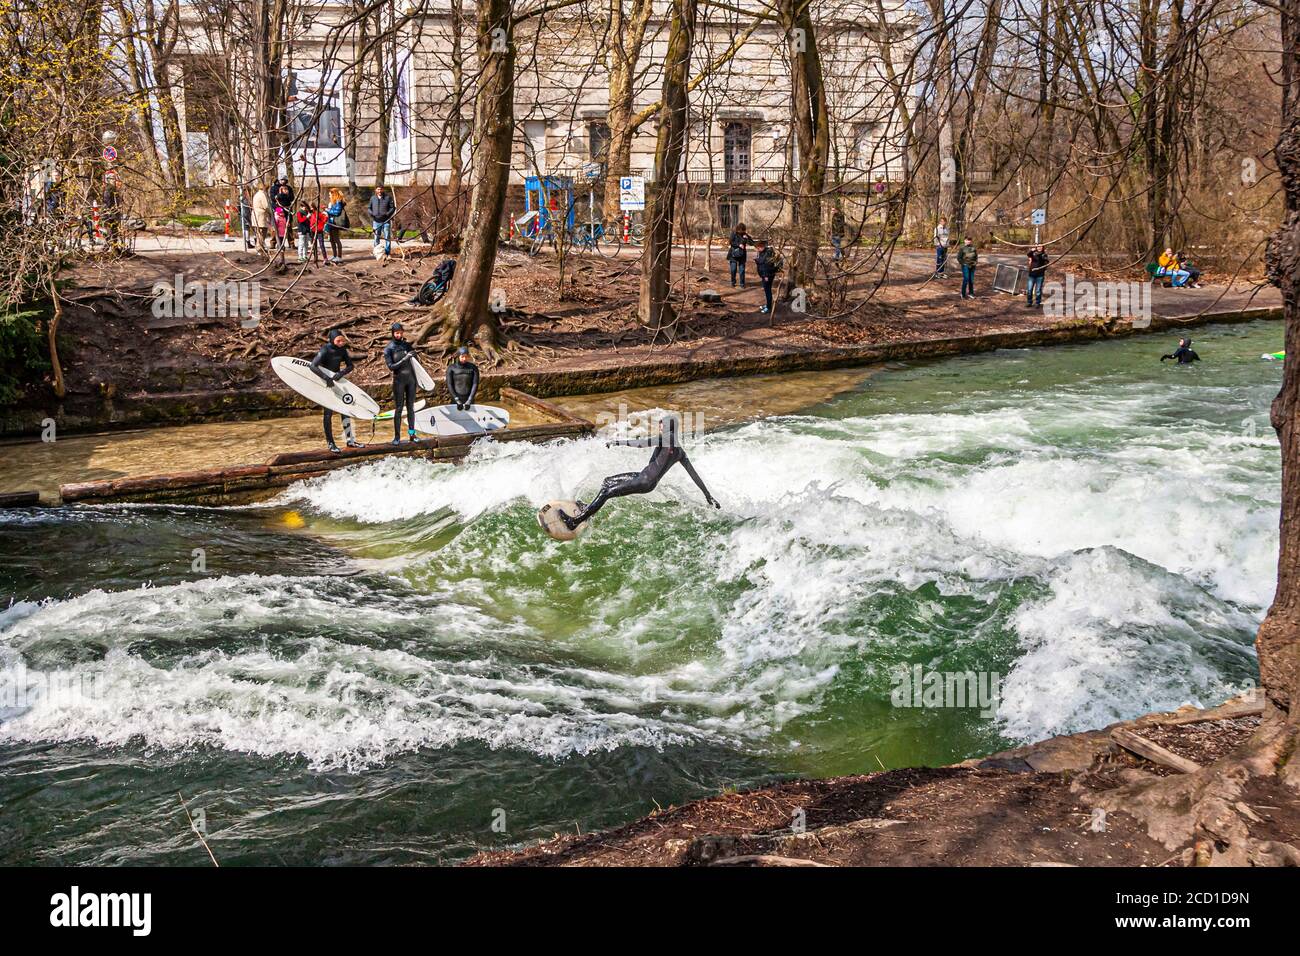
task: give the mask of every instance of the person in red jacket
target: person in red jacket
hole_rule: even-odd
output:
[[[329,265],[329,258],[326,247],[326,236],[329,218],[327,213],[321,209],[319,203],[314,203],[311,208],[312,254],[313,262],[322,261]]]

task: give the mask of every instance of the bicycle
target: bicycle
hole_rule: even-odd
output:
[[[572,244],[578,251],[588,253],[594,252],[606,258],[617,256],[620,244],[617,233],[611,238],[604,223],[588,223],[580,226],[570,234],[570,240]]]

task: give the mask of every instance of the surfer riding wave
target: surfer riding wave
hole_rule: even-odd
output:
[[[707,502],[717,509],[721,507],[711,494],[693,467],[680,443],[680,423],[676,415],[665,415],[661,421],[658,436],[609,442],[609,446],[651,447],[655,448],[647,465],[639,472],[620,473],[605,478],[598,492],[589,504],[583,505],[575,515],[570,516],[561,510],[558,515],[570,531],[591,518],[612,498],[649,493],[654,489],[668,470],[675,464],[680,463],[703,494]]]

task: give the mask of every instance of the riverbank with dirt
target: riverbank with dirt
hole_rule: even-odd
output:
[[[613,391],[717,377],[829,369],[1102,338],[1139,331],[1164,331],[1205,322],[1280,315],[1278,291],[1247,281],[1189,289],[1151,288],[1151,323],[1137,330],[1125,319],[1053,317],[1026,308],[1023,299],[989,290],[997,263],[1019,263],[1019,254],[987,254],[977,282],[980,298],[961,300],[954,279],[933,279],[928,253],[899,252],[886,275],[850,259],[841,274],[848,299],[859,303],[830,315],[797,314],[779,303],[774,317],[760,313],[761,288],[731,288],[721,251],[679,251],[679,321],[669,342],[638,325],[635,316],[639,263],[633,256],[578,258],[567,273],[564,295],[556,295],[558,272],[554,260],[505,249],[498,260],[496,285],[504,301],[503,328],[512,343],[499,366],[485,369],[481,397],[490,400],[507,385],[543,397]],[[393,259],[383,263],[359,256],[340,266],[272,269],[255,253],[165,251],[111,261],[86,263],[71,273],[59,342],[68,395],[55,401],[46,385],[33,385],[22,401],[0,413],[0,435],[34,434],[52,417],[63,433],[144,426],[278,417],[309,406],[282,385],[268,367],[273,354],[313,355],[330,326],[345,330],[359,367],[352,380],[383,395],[389,377],[379,356],[393,320],[419,325],[425,310],[405,306],[439,257]],[[253,329],[237,315],[155,315],[156,286],[173,287],[180,282],[248,284],[256,293],[260,319]],[[700,294],[718,290],[717,302]]]
[[[950,767],[904,769],[826,779],[797,780],[748,791],[729,793],[657,811],[627,825],[601,833],[560,835],[526,848],[478,854],[464,864],[472,866],[1202,866],[1216,863],[1213,838],[1175,845],[1158,843],[1130,816],[1093,807],[1090,795],[1154,776],[1163,776],[1213,764],[1247,741],[1259,726],[1263,696],[1251,694],[1206,711],[1188,707],[1169,713],[1150,714],[1097,731],[1058,737]],[[1300,812],[1293,795],[1274,783],[1255,782],[1241,796],[1252,839],[1286,845],[1300,858]],[[1284,850],[1276,859],[1262,862],[1287,863]]]

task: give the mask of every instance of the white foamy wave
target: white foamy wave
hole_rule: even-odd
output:
[[[476,742],[492,747],[514,747],[553,758],[630,746],[661,747],[694,739],[704,732],[672,717],[673,710],[691,697],[648,692],[651,680],[594,677],[583,670],[497,661],[487,645],[474,660],[431,659],[418,651],[443,643],[510,639],[509,628],[476,619],[472,608],[456,609],[453,633],[439,633],[433,607],[366,601],[356,581],[338,582],[349,591],[330,597],[311,590],[312,579],[267,579],[253,576],[123,592],[91,592],[75,599],[14,606],[0,620],[0,687],[18,688],[34,682],[93,689],[83,693],[41,695],[5,712],[0,740],[45,741],[92,740],[101,745],[173,749],[208,746],[266,756],[302,756],[315,768],[361,769],[408,750]],[[248,636],[251,628],[266,635],[261,643],[228,650],[222,636]],[[421,633],[423,647],[374,646],[413,633]]]
[[[1255,624],[1252,617],[1221,604],[1175,575],[1164,574],[1115,549],[1107,548],[1073,555],[1061,561],[1048,577],[1051,596],[1022,606],[1011,617],[1023,652],[1004,681],[998,717],[1008,737],[1024,741],[1104,726],[1143,712],[1174,709],[1182,705],[1213,706],[1242,689],[1226,674],[1247,672],[1254,651],[1243,639]]]

